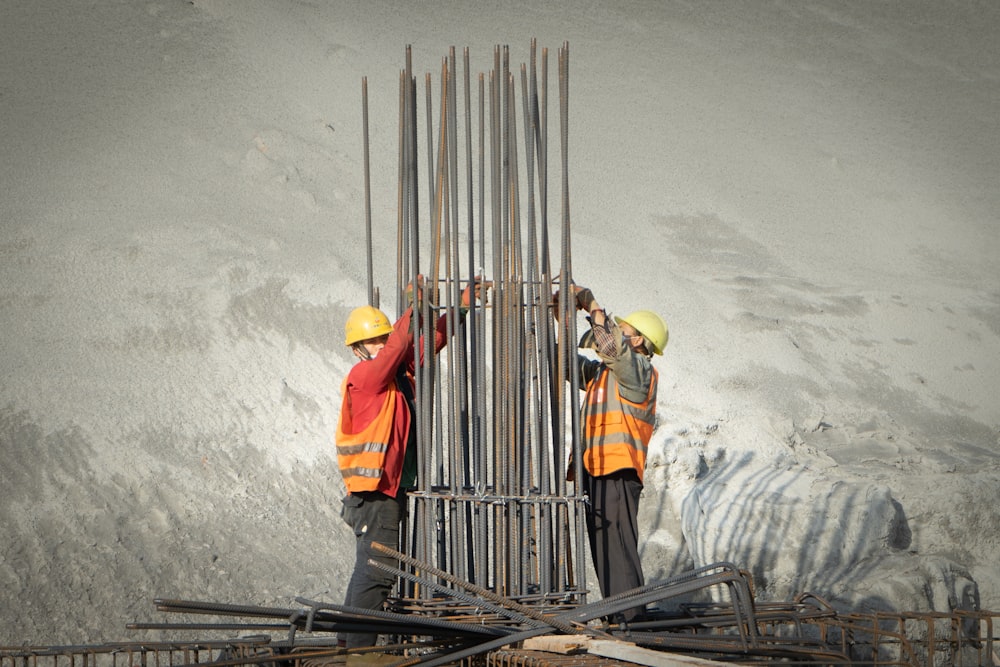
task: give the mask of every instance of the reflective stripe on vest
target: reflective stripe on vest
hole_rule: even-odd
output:
[[[656,370],[652,369],[652,381],[647,397],[642,403],[634,403],[621,397],[617,381],[609,369],[603,368],[588,388],[582,416],[583,442],[583,464],[590,475],[597,476],[606,475],[621,469],[635,469],[642,482],[648,446],[655,424],[655,403],[658,378]]]
[[[345,378],[342,388],[342,403],[336,437],[338,463],[344,482],[349,493],[376,490],[383,473],[387,450],[392,429],[397,389],[394,382],[387,388],[384,401],[375,419],[361,431],[354,432],[351,402]]]

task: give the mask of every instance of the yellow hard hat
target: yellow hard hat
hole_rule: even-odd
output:
[[[355,343],[391,333],[393,329],[392,323],[382,311],[369,305],[359,307],[353,310],[347,318],[345,326],[345,344],[350,346]]]
[[[649,344],[654,354],[661,355],[669,339],[669,331],[666,323],[659,315],[652,311],[646,310],[638,310],[623,318],[615,317],[616,322],[620,323],[624,322],[632,326],[638,333],[642,335]]]

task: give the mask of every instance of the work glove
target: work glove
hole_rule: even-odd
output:
[[[485,305],[488,303],[488,291],[493,285],[492,281],[484,281],[481,276],[474,276],[473,282],[464,289],[461,296],[461,301],[460,310],[463,315],[466,313],[471,305],[473,298]]]
[[[414,294],[413,281],[407,284],[406,289],[406,303],[413,306],[414,310],[418,313],[422,311],[424,291],[424,277],[422,274],[418,274],[416,279],[417,283],[416,296]]]
[[[597,304],[592,291],[588,288],[575,285],[573,287],[578,309],[586,312],[589,314]]]
[[[560,310],[560,290],[556,290],[552,296],[552,310],[554,318],[557,322],[559,320]],[[578,293],[581,288],[574,285],[571,287],[570,298],[573,305],[578,310],[585,309],[581,305],[579,301]],[[592,294],[590,299],[593,300]]]

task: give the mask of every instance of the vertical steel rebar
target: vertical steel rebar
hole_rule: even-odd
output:
[[[399,76],[398,104],[399,108],[398,120],[397,201],[397,246],[396,279],[395,292],[397,308],[396,316],[400,316],[405,308],[404,301],[404,286],[405,276],[409,275],[409,264],[410,260],[409,245],[409,227],[408,212],[409,200],[406,189],[406,174],[407,168],[406,155],[403,149],[406,143],[406,95],[407,87],[405,70],[401,70]]]
[[[368,97],[368,86],[367,77],[362,77],[363,130],[363,154],[365,214],[366,264],[367,292],[369,305],[378,307],[373,276],[373,259],[371,205],[370,170],[369,114]]]
[[[492,424],[490,429],[492,440],[490,485],[495,495],[500,496],[506,489],[505,479],[508,469],[505,458],[506,441],[503,434],[506,421],[506,398],[503,392],[506,385],[505,365],[500,353],[505,347],[503,324],[506,320],[507,288],[503,263],[504,239],[502,235],[503,223],[503,173],[501,85],[503,75],[501,67],[501,50],[499,44],[494,50],[494,66],[490,75],[491,111],[491,218],[492,262],[496,285],[494,308],[494,325],[491,330],[492,350]],[[493,552],[495,567],[493,575],[493,587],[499,591],[506,590],[507,569],[508,559],[506,555],[506,507],[498,502],[492,504]]]
[[[479,465],[473,472],[474,493],[485,495],[488,470],[488,455],[489,432],[484,425],[486,411],[487,385],[483,380],[486,356],[486,327],[480,324],[480,313],[485,317],[485,309],[480,310],[480,302],[474,301],[471,309],[470,326],[472,331],[470,352],[473,362],[473,382],[475,395],[474,414],[473,448]],[[474,262],[470,256],[470,272],[473,266],[485,280],[485,108],[485,79],[481,72],[478,78],[479,106],[479,205],[478,225],[479,262]],[[489,550],[489,510],[480,503],[474,507],[479,517],[476,535],[477,557],[476,561],[482,569],[476,582],[488,587],[493,579],[487,574],[493,570]],[[470,219],[470,244],[471,248],[473,226]],[[484,290],[484,298],[488,298],[488,291]]]
[[[577,338],[575,311],[569,301],[569,293],[572,283],[571,240],[571,219],[569,197],[569,162],[568,139],[569,104],[569,44],[565,41],[560,53],[560,118],[562,173],[562,207],[563,229],[562,247],[563,255],[563,274],[561,280],[561,289],[566,307],[563,313],[567,326],[566,348],[570,362],[568,368],[571,389],[567,408],[570,415],[572,447],[576,469],[575,480],[582,480],[582,457],[580,449],[580,418],[578,406],[580,385],[579,371],[575,350]],[[582,579],[584,568],[585,530],[583,513],[578,507],[575,524],[575,541],[576,571]],[[586,600],[585,593],[581,600]]]
[[[436,301],[440,279],[442,228],[447,211],[447,130],[448,112],[446,103],[449,86],[447,75],[447,60],[442,58],[441,71],[441,89],[439,100],[438,144],[433,197],[434,203],[433,210],[431,244],[431,267],[428,279],[429,294],[424,301],[422,321],[425,326],[423,367],[436,378],[434,333],[436,328],[431,322],[431,294]],[[433,455],[434,465],[433,475],[427,482],[432,487],[443,487],[445,480],[445,460],[443,451],[442,414],[439,409],[442,402],[439,398],[440,386],[436,381],[432,383],[436,403],[427,406],[432,417],[429,421],[429,430],[425,441],[434,443]],[[444,568],[447,549],[446,508],[443,503],[433,503],[434,548],[438,557],[430,562],[437,562]]]

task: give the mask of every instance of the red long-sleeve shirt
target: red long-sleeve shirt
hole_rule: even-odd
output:
[[[408,308],[394,325],[386,343],[374,359],[359,361],[349,372],[346,385],[354,426],[357,431],[362,430],[375,419],[385,399],[385,394],[395,379],[401,366],[406,370],[406,381],[411,382],[415,369],[413,349],[413,335],[411,331],[412,308]],[[398,391],[393,409],[393,424],[382,476],[376,490],[394,498],[399,489],[411,420],[413,419],[402,391]],[[435,351],[440,351],[447,343],[447,316],[443,315],[436,321],[435,336]],[[420,348],[423,355],[423,342]]]

